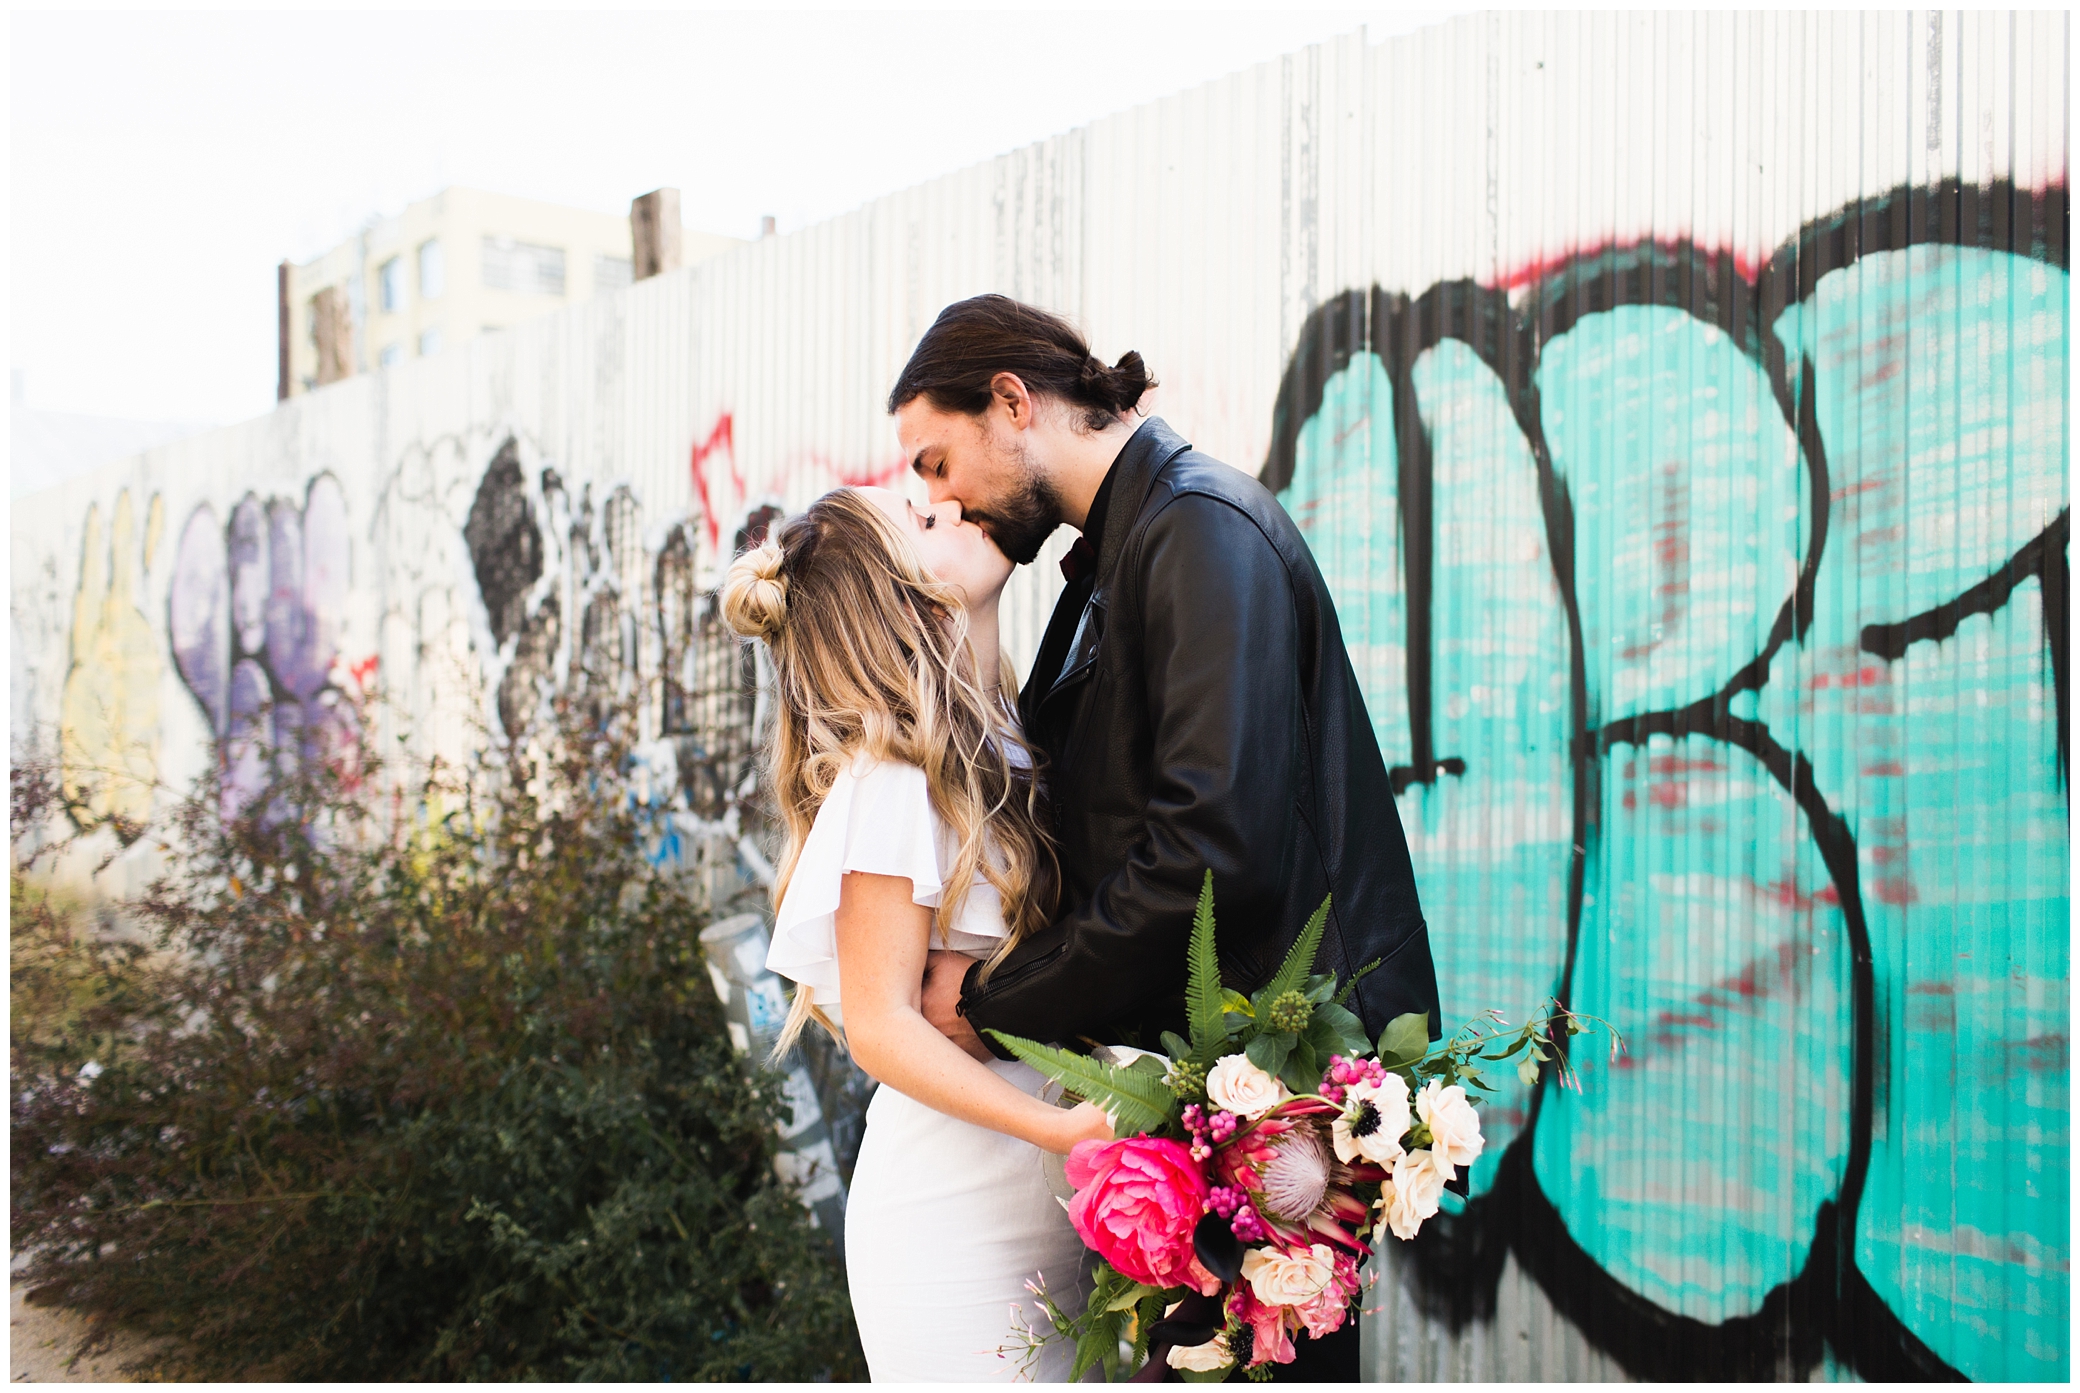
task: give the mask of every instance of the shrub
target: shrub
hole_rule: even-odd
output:
[[[621,774],[628,752],[620,739],[566,725],[476,788],[430,773],[400,805],[422,810],[386,828],[365,806],[365,791],[386,784],[364,755],[351,778],[314,761],[226,820],[220,789],[197,789],[159,830],[168,869],[133,911],[156,937],[159,953],[90,940],[14,876],[12,1236],[35,1296],[179,1345],[183,1373],[202,1378],[786,1379],[859,1377],[863,1366],[837,1261],[771,1165],[783,1090],[734,1054],[697,949],[702,910],[675,879],[652,868]]]

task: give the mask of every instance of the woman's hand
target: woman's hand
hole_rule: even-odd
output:
[[[1083,1102],[1071,1110],[1057,1112],[1061,1122],[1056,1124],[1053,1135],[1041,1143],[1046,1150],[1066,1156],[1078,1143],[1087,1140],[1111,1141],[1114,1137],[1113,1125],[1107,1114],[1093,1103]]]

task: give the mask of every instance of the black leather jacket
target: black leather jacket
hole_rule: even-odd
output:
[[[1228,985],[1247,992],[1266,981],[1314,909],[1334,891],[1321,963],[1346,976],[1373,958],[1384,963],[1360,982],[1354,1007],[1373,1036],[1401,1012],[1428,1011],[1434,1032],[1440,1023],[1434,970],[1407,847],[1387,775],[1325,584],[1294,522],[1256,480],[1193,449],[1158,418],[1147,420],[1114,462],[1090,597],[1058,673],[1031,673],[1020,702],[1027,733],[1046,754],[1064,877],[1061,916],[1018,947],[984,983],[970,970],[961,1005],[972,1024],[1048,1041],[1138,1042],[1152,1048],[1161,1029],[1184,1031],[1185,946],[1203,873],[1213,870],[1222,971]]]

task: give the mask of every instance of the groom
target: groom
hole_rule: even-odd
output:
[[[988,294],[947,306],[920,342],[888,398],[904,453],[936,502],[955,501],[1015,563],[1030,563],[1059,523],[1082,532],[1062,564],[1067,578],[1018,703],[1027,735],[1045,754],[1062,870],[1061,910],[1053,926],[1026,939],[984,983],[967,957],[934,953],[925,986],[924,1014],[974,1056],[988,1058],[982,1027],[1043,1040],[1153,1041],[1164,1028],[1184,1032],[1185,947],[1203,874],[1212,870],[1226,985],[1247,991],[1267,980],[1313,910],[1333,894],[1320,963],[1344,978],[1377,959],[1351,1003],[1372,1035],[1405,1011],[1441,1016],[1427,933],[1392,792],[1326,586],[1296,526],[1261,484],[1192,448],[1159,418],[1137,419],[1135,407],[1152,382],[1137,352],[1108,368],[1064,319],[1001,296]],[[1301,1360],[1279,1371],[1288,1380],[1357,1379],[1357,1321],[1323,1341],[1300,1341]]]

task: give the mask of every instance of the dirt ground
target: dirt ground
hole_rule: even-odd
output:
[[[11,1340],[10,1373],[12,1382],[116,1382],[139,1381],[138,1376],[124,1373],[121,1367],[151,1353],[149,1344],[119,1337],[112,1348],[95,1356],[74,1361],[73,1357],[86,1327],[81,1318],[64,1309],[26,1305],[22,1286],[11,1282]]]

